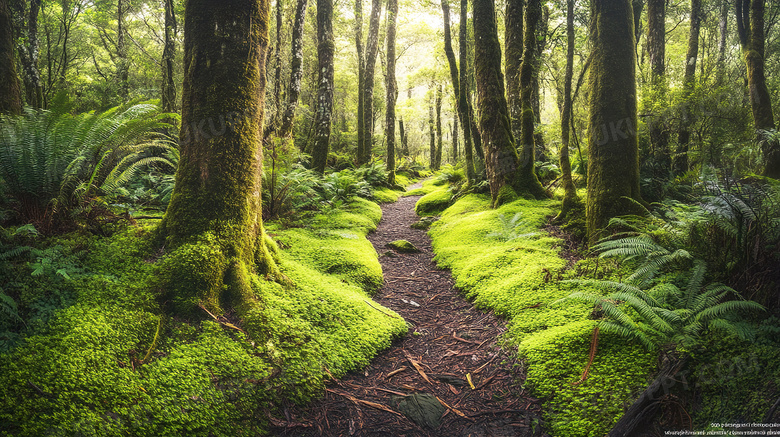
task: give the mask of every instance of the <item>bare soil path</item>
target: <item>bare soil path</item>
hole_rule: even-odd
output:
[[[291,407],[285,411],[287,421],[275,421],[274,435],[307,436],[524,436],[540,435],[540,403],[520,387],[525,377],[520,365],[497,346],[496,339],[505,329],[504,322],[493,315],[476,309],[455,290],[449,271],[439,270],[434,263],[430,239],[425,231],[409,228],[418,219],[413,208],[420,196],[411,196],[382,207],[383,217],[376,231],[367,236],[378,252],[385,277],[384,288],[373,298],[380,304],[396,311],[410,324],[409,334],[375,358],[368,368],[329,382],[325,396],[305,410]],[[401,398],[414,393],[434,395],[445,406],[440,426],[417,424],[399,412],[399,402],[405,399],[411,401],[420,399]],[[414,254],[397,253],[386,247],[387,242],[406,239],[422,251]]]

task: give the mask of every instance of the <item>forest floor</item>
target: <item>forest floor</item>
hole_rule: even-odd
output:
[[[382,206],[383,216],[377,230],[367,235],[377,251],[384,274],[384,286],[374,298],[376,302],[397,312],[410,326],[408,335],[395,341],[392,347],[379,354],[366,369],[328,382],[324,397],[305,408],[291,406],[285,410],[286,421],[274,420],[273,435],[300,436],[526,436],[541,435],[541,404],[521,387],[526,375],[521,364],[497,345],[497,339],[505,329],[505,323],[494,315],[477,310],[454,287],[449,271],[439,270],[434,262],[430,239],[425,231],[409,227],[418,219],[413,207],[420,196],[410,196]],[[398,411],[408,406],[425,405],[430,396],[408,396],[426,394],[435,396],[444,407],[433,417],[415,422]],[[386,243],[404,238],[420,249],[419,253],[398,253],[388,248]]]

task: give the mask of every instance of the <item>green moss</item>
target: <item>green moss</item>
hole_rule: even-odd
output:
[[[415,206],[415,211],[419,216],[435,215],[439,214],[450,205],[452,198],[451,193],[446,189],[438,189],[425,195],[418,200]]]
[[[494,207],[498,207],[507,203],[509,203],[517,199],[518,195],[512,187],[508,185],[502,185],[499,190],[496,196],[494,203]]]
[[[413,253],[420,252],[420,250],[407,240],[397,240],[387,244],[387,246],[399,252],[404,253]]]
[[[402,194],[403,197],[423,195],[428,194],[434,191],[440,190],[442,187],[436,184],[439,182],[434,178],[430,178],[423,181],[421,187],[410,190]]]
[[[402,192],[385,187],[378,187],[373,189],[373,198],[376,202],[381,203],[391,203],[397,201]]]
[[[654,370],[655,356],[619,339],[604,336],[587,380],[577,385],[571,385],[579,380],[587,361],[594,321],[589,320],[593,308],[582,304],[552,304],[573,292],[574,285],[558,281],[572,276],[574,272],[565,270],[566,262],[558,256],[560,241],[543,233],[531,238],[503,242],[487,236],[500,227],[499,214],[510,217],[519,211],[530,225],[539,228],[557,211],[557,201],[519,199],[491,210],[491,196],[471,194],[460,199],[442,213],[441,219],[433,224],[430,231],[437,265],[451,269],[457,286],[479,307],[507,318],[509,322],[503,341],[508,346],[516,346],[528,369],[527,383],[535,396],[546,399],[545,419],[553,435],[601,436],[605,434],[622,413],[624,404],[632,402],[631,395],[644,388],[648,375]]]

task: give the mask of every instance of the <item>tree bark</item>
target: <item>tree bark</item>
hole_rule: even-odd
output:
[[[755,130],[762,145],[765,164],[764,175],[776,179],[780,178],[780,145],[775,139],[768,136],[766,132],[775,128],[773,112],[768,88],[766,84],[765,69],[764,0],[737,0],[737,26],[747,70],[749,93]]]
[[[40,71],[38,67],[39,55],[38,18],[41,4],[41,0],[29,0],[29,10],[26,1],[17,0],[14,12],[16,24],[16,30],[20,37],[17,38],[16,47],[19,58],[24,86],[24,92],[26,104],[34,108],[40,108],[44,107],[43,94],[43,88],[41,80]]]
[[[282,59],[281,55],[282,37],[283,15],[283,0],[276,0],[275,19],[276,43],[274,47],[274,58],[275,62],[274,69],[274,88],[273,92],[274,104],[274,115],[272,121],[266,124],[264,128],[264,140],[269,139],[272,134],[279,128],[283,112],[282,103]]]
[[[454,113],[452,124],[452,153],[453,163],[457,163],[459,158],[459,128],[458,115]]]
[[[469,43],[470,41],[468,29],[468,0],[461,0],[459,36],[459,41],[460,81],[460,91],[465,102],[468,113],[467,121],[476,156],[483,162],[485,158],[482,143],[481,133],[477,125],[471,100],[471,89],[470,85],[473,85],[473,80],[471,80],[473,72],[473,64],[470,60],[469,53]],[[483,164],[476,160],[474,162],[474,169],[476,174],[481,174]],[[464,121],[464,133],[466,123]]]
[[[561,140],[560,161],[562,184],[564,191],[564,198],[559,217],[565,217],[579,199],[573,182],[571,166],[569,155],[570,136],[572,112],[572,87],[575,39],[574,18],[574,0],[567,0],[567,52],[563,102],[561,114]]]
[[[164,46],[162,58],[162,69],[163,77],[161,91],[161,104],[163,112],[173,113],[176,109],[176,89],[174,79],[175,38],[177,31],[177,24],[174,11],[173,0],[165,0],[165,13]]]
[[[437,170],[436,165],[435,156],[436,158],[436,136],[435,125],[434,108],[434,104],[432,101],[429,105],[429,121],[428,119],[429,131],[430,149],[429,153],[430,157],[429,162],[429,168],[434,171]]]
[[[635,82],[636,64],[634,24],[631,0],[592,0],[591,5],[590,41],[593,45],[589,81],[590,96],[587,225],[588,238],[591,244],[596,243],[610,218],[635,211],[634,204],[629,199],[640,201],[638,149],[636,132],[637,118],[636,87]]]
[[[166,237],[167,265],[171,266],[165,286],[168,301],[177,314],[188,316],[201,314],[198,304],[219,313],[229,306],[238,307],[252,297],[248,271],[272,277],[279,277],[271,252],[273,246],[263,232],[261,213],[261,182],[262,156],[261,137],[266,79],[265,56],[268,44],[269,0],[188,0],[186,4],[184,46],[185,72],[182,105],[181,157],[176,177],[174,194],[160,227],[161,235]]]
[[[695,76],[699,47],[699,39],[701,20],[701,0],[691,0],[691,12],[690,27],[684,77],[683,82],[683,89],[685,102],[683,118],[681,128],[678,135],[678,148],[673,158],[673,170],[675,174],[680,174],[685,173],[688,169],[688,154],[690,138],[690,127],[693,123],[694,111],[693,113],[691,100],[695,87]]]
[[[728,33],[729,0],[721,0],[721,5],[719,23],[718,27],[719,31],[717,67],[716,72],[716,85],[721,86],[724,82],[726,70],[726,57]]]
[[[293,125],[301,88],[301,81],[303,73],[303,33],[308,3],[308,0],[298,0],[296,7],[296,12],[292,31],[291,72],[290,81],[287,93],[287,99],[283,116],[278,134],[278,138],[290,138],[292,134]]]
[[[647,7],[648,26],[647,41],[647,47],[650,60],[651,74],[651,85],[653,89],[652,101],[656,107],[664,105],[667,94],[667,87],[665,63],[665,41],[666,29],[665,25],[666,9],[666,0],[648,0]],[[665,126],[665,122],[658,113],[654,113],[647,121],[652,153],[658,163],[659,177],[667,177],[671,168],[671,162],[669,150],[669,134]]]
[[[21,113],[22,109],[21,91],[15,64],[14,45],[14,39],[11,13],[8,4],[7,0],[0,0],[0,114],[8,114],[17,115]]]
[[[372,0],[372,7],[367,40],[365,62],[364,80],[362,85],[363,103],[363,115],[362,119],[363,125],[363,154],[359,158],[358,162],[360,165],[368,163],[372,156],[374,115],[373,106],[373,99],[375,68],[378,52],[380,19],[382,4],[382,0]]]
[[[532,99],[532,103],[535,125],[541,125],[541,100],[540,91],[541,87],[540,78],[542,59],[547,42],[547,35],[549,28],[549,19],[550,11],[546,6],[543,10],[542,19],[539,25],[536,55],[536,63],[537,67],[535,70],[532,81],[533,92]],[[544,135],[541,129],[535,129],[534,135],[535,151],[535,160],[540,161],[547,161],[546,152],[546,145],[544,139]]]
[[[117,0],[117,42],[116,46],[117,50],[116,74],[118,83],[118,95],[123,101],[128,99],[129,93],[129,61],[127,51],[127,45],[125,39],[126,27],[124,21],[125,15],[130,7],[126,7],[125,0]]]
[[[317,0],[318,57],[319,71],[314,140],[312,159],[312,168],[319,173],[324,173],[328,155],[333,103],[334,87],[334,65],[335,45],[333,31],[333,0]]]
[[[466,163],[466,172],[468,183],[473,183],[476,179],[472,148],[471,125],[469,118],[468,100],[467,95],[460,85],[461,81],[452,44],[450,21],[450,9],[449,0],[442,0],[441,4],[442,6],[444,21],[444,47],[450,70],[451,79],[455,96],[457,113],[463,127],[464,137],[464,152]],[[461,69],[466,66],[465,59],[465,53],[464,40],[461,39]],[[466,28],[465,22],[461,22],[461,27]]]
[[[540,22],[542,18],[542,9],[541,0],[528,0],[525,15],[523,59],[520,72],[520,80],[522,107],[521,121],[522,125],[521,136],[518,140],[520,152],[519,161],[518,181],[517,189],[536,198],[546,198],[546,192],[535,174],[535,142],[534,135],[536,120],[536,114],[534,110],[534,78],[538,75],[539,65],[538,34]]]
[[[357,117],[357,140],[356,163],[362,164],[362,158],[365,154],[365,145],[364,141],[365,137],[364,130],[365,124],[363,120],[364,112],[364,95],[363,91],[365,80],[365,55],[362,40],[363,27],[362,24],[362,6],[363,0],[355,0],[355,7],[354,11],[355,17],[354,30],[357,56],[358,60],[358,88],[357,92],[358,96]]]
[[[439,170],[442,164],[443,144],[442,117],[441,118],[442,107],[443,93],[441,84],[439,84],[436,90],[436,97],[435,101],[436,107],[436,133],[437,141],[436,148],[435,169]]]
[[[517,140],[522,139],[522,105],[520,75],[523,58],[524,14],[525,0],[507,0],[505,12],[505,73],[507,101],[513,136]]]
[[[404,126],[403,118],[399,117],[399,133],[401,141],[402,147],[402,152],[405,156],[409,156],[408,139]]]
[[[396,43],[396,25],[398,10],[398,0],[388,0],[387,9],[387,31],[386,68],[387,72],[386,81],[386,122],[385,133],[387,141],[387,148],[386,167],[388,175],[388,184],[395,185],[395,107],[398,93],[397,88],[395,71]]]

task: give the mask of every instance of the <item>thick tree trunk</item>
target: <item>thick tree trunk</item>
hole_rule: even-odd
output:
[[[261,213],[261,181],[262,157],[261,136],[266,78],[265,55],[268,43],[269,0],[229,0],[218,2],[206,0],[187,0],[185,17],[184,56],[185,72],[182,105],[181,157],[177,172],[174,193],[159,230],[166,237],[167,265],[171,266],[165,286],[172,309],[179,314],[190,316],[199,314],[198,304],[220,313],[226,306],[238,306],[252,297],[247,272],[253,271],[270,276],[278,274],[263,231]]]
[[[298,0],[292,34],[291,69],[290,81],[287,93],[287,99],[284,112],[278,134],[278,138],[291,138],[296,109],[297,109],[299,97],[301,89],[301,81],[303,73],[303,33],[308,3],[308,0]]]
[[[118,95],[123,100],[127,100],[129,93],[129,61],[127,51],[127,45],[125,39],[126,27],[125,29],[124,18],[126,13],[129,8],[125,2],[126,0],[117,0],[117,54],[116,73],[118,84]]]
[[[362,35],[363,31],[362,20],[362,6],[363,0],[355,0],[355,7],[354,11],[355,17],[354,30],[357,56],[358,60],[358,77],[357,92],[358,96],[357,117],[357,140],[356,163],[362,164],[362,158],[365,154],[365,144],[364,142],[365,136],[364,132],[365,124],[363,119],[364,115],[364,95],[363,91],[365,80],[365,51],[362,42]]]
[[[587,230],[590,244],[597,242],[610,218],[635,211],[634,205],[629,199],[640,200],[638,150],[636,129],[637,119],[636,87],[635,83],[636,63],[634,25],[631,0],[594,0],[591,4],[591,17],[590,40],[593,47],[589,81],[590,97],[587,220]]]
[[[380,19],[382,4],[382,0],[372,0],[372,7],[366,46],[364,79],[362,91],[363,97],[363,155],[359,157],[358,164],[365,164],[369,162],[372,154],[373,138],[374,113],[373,108],[373,99],[375,68],[378,52]]]
[[[680,174],[685,173],[688,169],[688,154],[690,138],[690,127],[693,123],[694,111],[693,113],[691,100],[695,85],[695,76],[699,47],[699,39],[701,20],[701,0],[691,0],[691,18],[684,77],[683,81],[684,97],[686,101],[681,128],[678,134],[678,148],[673,158],[673,170],[675,174]]]
[[[442,0],[442,6],[444,21],[444,44],[445,54],[448,60],[451,78],[456,101],[457,114],[463,127],[464,135],[464,152],[466,163],[466,170],[467,180],[471,183],[475,182],[476,177],[472,151],[472,147],[471,124],[469,120],[469,116],[468,101],[466,91],[461,89],[459,73],[452,44],[451,30],[450,25],[450,9],[449,0]],[[465,47],[460,48],[461,56],[461,68],[466,67],[465,58]],[[466,28],[465,23],[460,27]]]
[[[528,0],[525,13],[524,40],[524,50],[520,73],[520,80],[522,107],[521,121],[522,125],[521,135],[518,139],[520,155],[517,189],[536,198],[546,198],[546,192],[535,174],[535,144],[534,135],[536,119],[533,102],[534,96],[534,78],[538,74],[539,64],[538,35],[539,25],[542,18],[542,9],[541,0]]]
[[[442,86],[438,85],[436,92],[436,98],[435,102],[436,106],[436,133],[437,141],[436,148],[435,169],[439,170],[442,164],[443,146],[442,116],[441,118],[443,94]]]
[[[26,104],[34,108],[42,108],[44,104],[43,99],[43,88],[41,80],[40,71],[38,67],[39,55],[38,18],[41,4],[41,0],[31,0],[28,6],[26,1],[18,0],[14,12],[16,24],[16,29],[19,35],[16,39],[16,45],[24,86]]]
[[[513,136],[517,142],[522,138],[522,105],[520,75],[523,58],[524,14],[525,0],[507,0],[505,12],[505,66],[506,94]]]
[[[14,44],[14,39],[11,14],[7,0],[0,0],[0,114],[11,114],[16,115],[21,113],[22,108],[21,93],[20,86],[15,65]]]
[[[386,167],[388,175],[388,184],[395,185],[395,106],[398,93],[397,88],[395,70],[396,67],[395,62],[396,52],[395,48],[396,40],[396,25],[398,10],[398,4],[397,0],[388,0],[387,11],[387,33],[386,68],[387,72],[386,81],[386,123],[385,132],[387,144],[387,148]]]
[[[518,176],[518,157],[512,136],[507,103],[505,96],[503,75],[501,69],[501,51],[496,29],[495,8],[493,0],[474,0],[474,34],[479,36],[475,42],[476,81],[480,114],[480,125],[484,143],[485,162],[492,199],[492,206],[497,207],[516,198],[518,193],[523,187]]]
[[[666,29],[665,25],[666,9],[666,0],[648,0],[648,8],[647,13],[648,21],[647,48],[650,60],[651,74],[651,84],[654,96],[653,100],[656,105],[665,105],[667,84],[665,72],[665,41]],[[647,121],[652,153],[657,161],[660,172],[657,176],[662,177],[668,176],[671,165],[669,149],[669,134],[665,127],[665,122],[659,114],[653,114]]]
[[[318,57],[319,71],[314,140],[312,159],[312,168],[319,173],[324,173],[328,155],[333,103],[334,87],[334,65],[335,45],[333,31],[333,0],[317,0]]]
[[[176,88],[174,80],[175,39],[177,31],[177,25],[174,10],[173,0],[165,0],[165,26],[164,33],[165,43],[162,58],[162,69],[163,77],[161,91],[161,105],[164,112],[174,113],[176,109]]]
[[[766,84],[765,67],[764,0],[737,0],[737,18],[738,30],[746,65],[750,100],[755,128],[757,132],[757,138],[761,140],[765,163],[764,176],[780,179],[780,144],[774,139],[767,136],[765,132],[775,128],[773,112],[768,88]]]
[[[575,39],[574,18],[574,0],[567,0],[567,52],[563,102],[561,114],[561,140],[560,161],[562,185],[564,189],[564,198],[559,217],[565,217],[579,199],[573,182],[569,154],[570,136],[572,112],[572,87]]]

